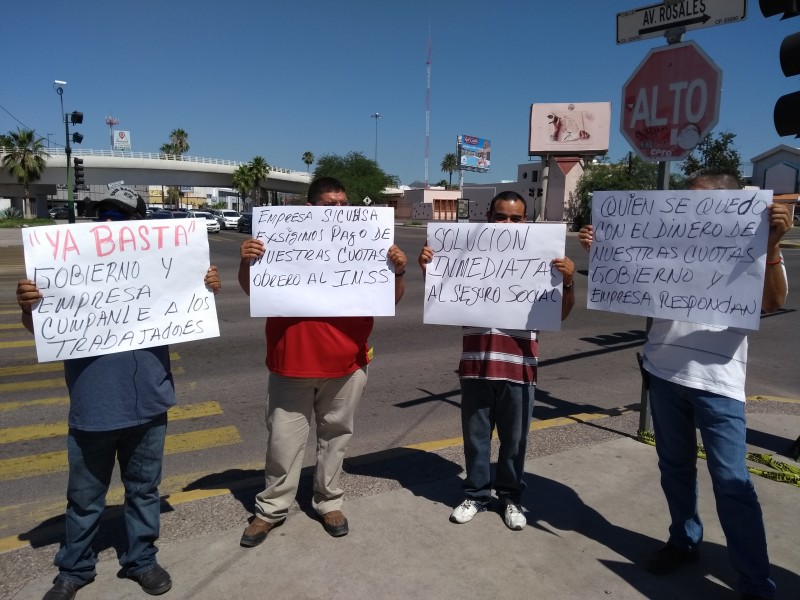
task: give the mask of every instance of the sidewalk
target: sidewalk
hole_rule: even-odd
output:
[[[701,513],[706,526],[701,561],[670,577],[653,577],[635,564],[663,543],[669,521],[658,482],[655,449],[628,436],[638,423],[637,413],[532,432],[526,469],[528,488],[524,500],[529,526],[519,533],[508,530],[497,512],[479,513],[471,523],[456,526],[448,521],[449,511],[462,500],[459,481],[461,446],[433,452],[411,451],[384,462],[347,461],[345,508],[352,529],[346,538],[330,538],[310,512],[307,498],[263,544],[253,549],[240,548],[239,540],[255,489],[178,506],[165,513],[158,561],[170,571],[175,587],[163,598],[205,600],[250,598],[331,599],[405,599],[524,598],[650,600],[738,598],[735,574],[729,563],[704,461],[699,461]],[[753,476],[767,522],[770,555],[780,598],[795,599],[800,586],[797,510],[800,488]],[[748,412],[749,436],[763,446],[751,446],[754,451],[774,453],[792,442],[800,429],[800,404],[758,400]],[[95,581],[78,592],[77,600],[140,599],[147,597],[134,582],[115,577],[119,568],[114,553],[104,552]],[[50,586],[56,570],[51,567],[11,597],[15,600],[39,600]],[[20,551],[0,556],[0,561],[15,560],[24,572],[28,555]],[[301,496],[310,494],[307,480],[301,487]],[[35,552],[55,552],[55,544]],[[551,448],[567,448],[548,454]]]

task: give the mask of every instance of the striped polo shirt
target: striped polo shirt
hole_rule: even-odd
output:
[[[462,327],[463,347],[459,370],[460,378],[476,378],[496,380],[505,380],[522,384],[535,384],[536,380],[538,357],[538,332],[534,330],[499,329],[475,327]]]

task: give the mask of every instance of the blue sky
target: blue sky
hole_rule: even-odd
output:
[[[265,0],[63,1],[5,3],[3,9],[5,66],[0,93],[0,132],[16,129],[20,122],[63,145],[64,130],[53,79],[67,80],[64,111],[81,110],[85,115],[82,148],[109,149],[108,114],[121,120],[117,128],[131,131],[133,151],[156,152],[175,127],[189,132],[190,155],[246,161],[259,154],[276,166],[305,170],[301,155],[360,151],[374,158],[376,120],[370,116],[378,111],[378,163],[387,172],[398,176],[403,184],[424,179],[425,145],[426,50],[429,26],[432,40],[432,67],[429,181],[448,178],[439,167],[444,154],[455,151],[456,135],[463,133],[492,140],[492,171],[487,174],[468,173],[465,181],[480,183],[516,178],[516,164],[527,161],[529,108],[531,103],[612,101],[610,157],[617,161],[631,149],[619,132],[620,89],[650,48],[666,44],[663,37],[616,45],[616,13],[652,4],[644,0],[484,1],[405,0],[401,2],[366,0],[279,2]],[[800,29],[800,19],[763,18],[756,0],[748,0],[748,18],[740,23],[691,31],[683,38],[696,41],[724,72],[718,131],[732,131],[744,162],[778,144],[796,145],[794,138],[776,136],[771,114],[777,97],[800,89],[800,78],[784,78],[777,54],[782,38]]]

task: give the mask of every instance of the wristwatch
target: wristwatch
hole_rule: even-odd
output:
[[[574,279],[568,284],[564,284],[563,286],[563,290],[569,290],[573,288],[574,286]]]

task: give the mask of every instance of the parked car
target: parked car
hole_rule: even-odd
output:
[[[146,218],[151,219],[172,219],[173,217],[172,212],[163,210],[156,210],[151,212],[151,214]]]
[[[68,208],[65,206],[61,207],[57,207],[50,210],[49,213],[50,218],[55,219],[64,219],[68,218]]]
[[[243,233],[248,233],[252,234],[252,213],[243,213],[238,220],[237,224],[237,228],[238,232]]]
[[[174,210],[172,211],[171,211],[173,218],[188,218],[190,213],[188,211],[178,210]]]
[[[203,219],[205,222],[208,233],[220,233],[220,225],[218,222],[216,217],[210,213],[206,212],[198,211],[190,211],[187,215],[188,218]]]
[[[237,229],[239,219],[241,216],[240,212],[230,209],[221,209],[214,211],[214,213],[222,229]]]

